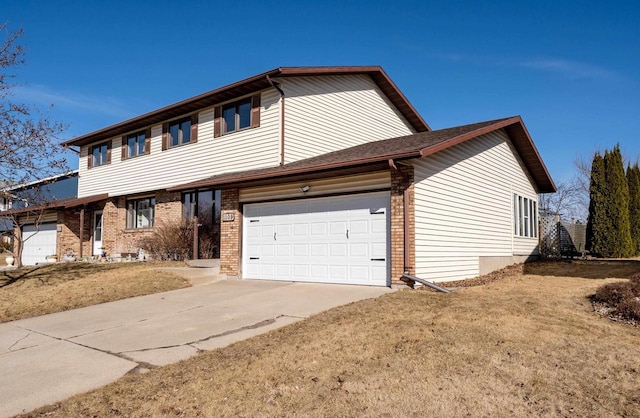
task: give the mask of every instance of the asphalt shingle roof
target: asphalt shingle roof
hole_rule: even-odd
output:
[[[525,154],[524,161],[541,191],[555,191],[555,187],[542,162],[519,117],[511,117],[438,130],[423,132],[405,136],[376,141],[298,161],[279,166],[221,174],[168,189],[173,191],[212,186],[220,186],[264,179],[284,177],[304,173],[309,173],[360,165],[383,162],[389,159],[397,159],[416,158],[425,156],[489,132],[502,128],[506,129],[518,151]]]

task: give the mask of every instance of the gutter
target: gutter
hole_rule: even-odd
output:
[[[285,142],[285,94],[281,87],[279,83],[273,81],[267,73],[266,79],[270,85],[280,93],[281,97],[280,128],[280,159],[279,164],[280,166],[284,165]]]

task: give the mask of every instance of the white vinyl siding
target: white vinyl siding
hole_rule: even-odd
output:
[[[346,76],[327,76],[284,78],[278,79],[285,94],[285,164],[290,162],[357,145],[368,142],[411,134],[415,131],[380,90],[370,77],[365,75],[350,75]]]
[[[120,152],[112,152],[111,164],[87,170],[87,146],[83,147],[80,159],[78,198],[107,192],[111,196],[119,196],[166,188],[227,172],[238,171],[274,166],[279,163],[280,137],[280,94],[274,89],[263,92],[261,97],[260,126],[228,134],[214,138],[214,107],[199,112],[198,123],[198,141],[162,151],[162,125],[158,124],[151,127],[151,153],[143,158],[121,160]],[[119,150],[121,146],[122,136],[112,138],[114,150]]]
[[[513,193],[535,200],[538,193],[504,131],[493,132],[422,159],[413,160],[415,181],[415,232],[416,270],[417,276],[428,280],[439,281],[459,280],[477,276],[479,272],[479,257],[506,257],[516,255],[528,255],[537,253],[537,240],[533,238],[522,238],[514,237]]]
[[[378,172],[346,176],[334,177],[304,181],[240,189],[240,202],[254,202],[316,196],[339,193],[358,192],[385,189],[390,188],[390,175],[389,171]],[[305,193],[300,189],[305,186],[309,186],[309,190]]]

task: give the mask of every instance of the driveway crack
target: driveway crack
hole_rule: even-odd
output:
[[[190,346],[196,349],[200,352],[202,350],[195,347],[193,345],[211,340],[217,338],[240,332],[246,330],[259,328],[275,323],[277,319],[283,316],[283,314],[275,318],[268,319],[249,325],[230,330],[217,334],[212,335],[207,337],[189,342],[178,344],[163,346],[146,348],[137,350],[130,350],[121,352],[119,354],[144,352],[149,351],[175,348],[185,346]]]
[[[30,331],[29,333],[20,338],[16,341],[10,346],[8,348],[9,351],[14,351],[12,348],[25,339],[31,335]]]

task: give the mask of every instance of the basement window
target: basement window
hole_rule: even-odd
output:
[[[537,200],[532,199],[515,194],[514,195],[514,235],[518,237],[534,238],[538,238],[538,219]]]

